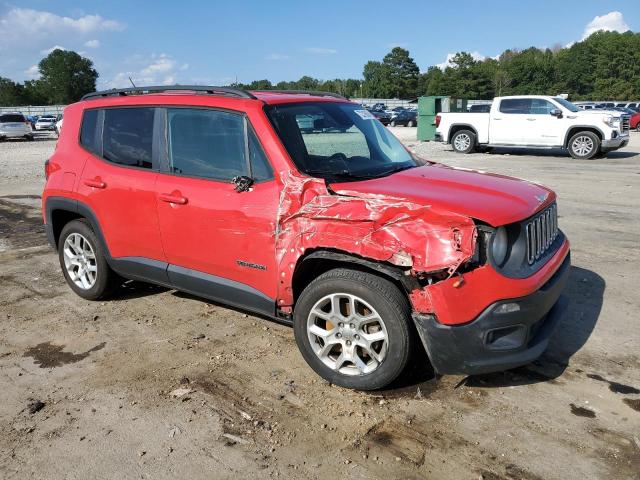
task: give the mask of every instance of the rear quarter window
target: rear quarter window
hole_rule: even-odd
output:
[[[101,144],[98,127],[98,110],[88,110],[84,112],[82,122],[80,136],[80,144],[89,151],[97,155],[101,155]]]

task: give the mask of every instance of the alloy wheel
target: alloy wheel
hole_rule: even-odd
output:
[[[594,147],[594,143],[592,139],[587,136],[582,135],[575,138],[572,144],[572,148],[575,153],[579,156],[583,157],[589,155],[592,151]]]
[[[318,301],[310,311],[307,321],[307,333],[313,351],[324,364],[333,370],[346,375],[361,375],[370,373],[376,370],[384,360],[388,346],[388,336],[384,321],[374,308],[362,299],[355,295],[344,293],[336,293],[324,297]]]
[[[84,290],[89,290],[94,286],[97,278],[97,265],[95,253],[93,248],[89,241],[82,235],[78,233],[71,233],[65,240],[63,248],[63,256],[65,268],[71,280],[78,287]]]
[[[457,136],[456,137],[454,141],[454,146],[457,151],[464,151],[468,149],[471,144],[471,139],[468,135],[463,133]]]

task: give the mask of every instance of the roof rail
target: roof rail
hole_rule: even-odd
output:
[[[147,86],[123,88],[98,91],[84,95],[81,99],[82,101],[87,100],[112,96],[122,96],[169,92],[176,91],[186,91],[203,92],[212,95],[219,95],[234,96],[249,99],[256,99],[256,97],[247,91],[231,87],[204,86],[198,85],[168,85],[163,86]]]
[[[343,96],[336,93],[330,92],[321,91],[305,90],[279,90],[274,89],[270,90],[251,90],[259,93],[266,93],[289,94],[296,94],[316,96],[327,96],[346,100],[347,98]]]

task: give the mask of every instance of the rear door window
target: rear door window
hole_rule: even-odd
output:
[[[499,109],[501,113],[510,114],[529,114],[531,109],[531,99],[525,98],[516,98],[512,99],[505,99],[501,100]]]
[[[143,107],[134,108],[116,108],[104,110],[103,141],[103,157],[107,160],[117,164],[152,169],[152,152],[154,117],[155,108]]]

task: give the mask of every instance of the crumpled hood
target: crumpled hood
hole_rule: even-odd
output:
[[[543,186],[515,178],[435,164],[402,171],[386,177],[363,181],[343,183],[332,183],[331,188],[337,194],[356,196],[360,194],[401,198],[416,203],[478,219],[495,227],[523,220],[554,201],[556,196],[553,191]]]

